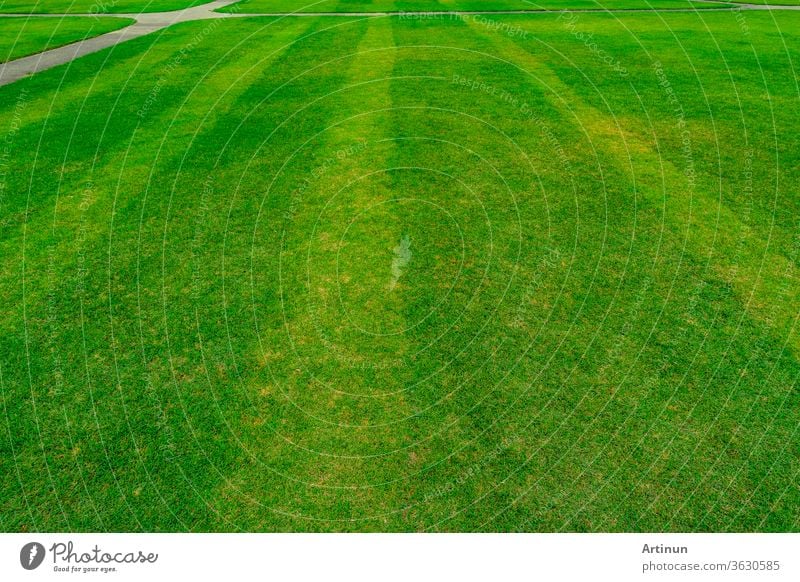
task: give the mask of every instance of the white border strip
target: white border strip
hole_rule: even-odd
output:
[[[797,554],[800,547],[800,534],[188,534],[0,534],[0,580],[165,580],[208,579],[237,580],[309,580],[355,582],[438,580],[449,581],[526,580],[738,580],[779,581],[800,579]],[[41,564],[29,571],[20,564],[23,559]]]

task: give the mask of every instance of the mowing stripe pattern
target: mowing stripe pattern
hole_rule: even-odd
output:
[[[792,68],[800,57],[799,14],[738,13],[500,16],[489,18],[257,18],[183,23],[0,88],[0,266],[0,527],[6,531],[797,531],[800,343],[795,327],[798,311],[798,84]],[[454,10],[464,3],[442,0],[437,9]]]

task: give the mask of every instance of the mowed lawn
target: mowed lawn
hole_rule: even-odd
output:
[[[691,9],[703,9],[724,7],[725,3],[693,2],[689,0],[243,0],[219,10],[221,12],[231,12],[254,13],[329,12],[345,13],[354,12],[477,11],[528,10],[530,11],[571,9],[608,10],[684,8]]]
[[[135,21],[131,19],[114,17],[94,18],[68,17],[50,18],[43,17],[34,19],[16,18],[0,18],[0,63],[62,46],[123,28]]]
[[[732,2],[737,3],[742,3],[761,4],[779,6],[791,6],[800,4],[800,0],[755,0],[751,2],[746,2],[743,0],[731,0]]]
[[[800,61],[800,13],[744,13],[508,16],[499,29],[480,19],[319,18],[249,19],[184,24],[132,41],[0,89],[3,153],[0,159],[0,529],[7,531],[103,530],[209,531],[797,531],[800,375],[798,256],[800,141],[796,63]]]
[[[0,0],[0,14],[4,13],[41,14],[45,13],[60,14],[89,14],[159,12],[177,10],[206,3],[211,0]]]

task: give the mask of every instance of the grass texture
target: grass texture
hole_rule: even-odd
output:
[[[0,88],[3,151],[0,172],[0,530],[12,531],[798,531],[799,288],[800,141],[796,63],[800,61],[800,13],[721,13],[552,15],[446,19],[351,18],[239,19],[182,24]]]
[[[120,29],[134,22],[131,18],[90,18],[70,17],[68,18],[37,18],[33,19],[15,18],[0,18],[0,63],[58,47]]]
[[[209,0],[0,0],[0,14],[86,14],[125,13],[160,12],[177,10],[206,3]]]
[[[335,12],[339,13],[358,12],[481,11],[524,10],[548,10],[555,11],[565,9],[612,10],[643,9],[673,9],[677,8],[696,9],[719,8],[726,5],[686,0],[315,0],[243,0],[220,10],[220,12],[230,12],[239,11],[245,13]]]

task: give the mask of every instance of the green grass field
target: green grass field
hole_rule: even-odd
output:
[[[800,5],[800,0],[755,0],[750,1],[740,0],[731,0],[731,2],[735,4],[739,3],[746,4],[757,4],[779,6],[789,6]]]
[[[301,12],[376,12],[482,10],[559,10],[563,8],[604,9],[616,10],[650,8],[717,8],[722,5],[688,0],[316,0],[244,0],[219,11],[225,12],[276,13]],[[0,14],[26,13],[80,13],[84,14],[127,13],[170,11],[203,4],[205,0],[0,0]],[[800,0],[784,0],[778,4],[790,4]]]
[[[68,18],[38,18],[34,19],[12,18],[0,18],[0,63],[58,47],[125,27],[134,22],[132,19],[114,17],[98,18],[89,18],[72,17]]]
[[[209,0],[0,0],[0,14],[44,14],[48,13],[57,14],[73,13],[80,14],[128,13],[156,12],[177,10],[206,3]]]
[[[224,8],[219,12],[231,12],[238,11],[247,13],[336,12],[344,13],[351,12],[463,11],[542,10],[560,10],[566,8],[609,10],[618,10],[650,8],[718,8],[725,4],[713,4],[706,2],[692,2],[688,0],[243,0],[235,4]]]
[[[0,88],[0,476],[0,530],[18,531],[798,531],[800,370],[798,255],[800,248],[800,124],[795,63],[800,62],[800,13],[533,15],[484,18],[258,18],[182,24]]]

